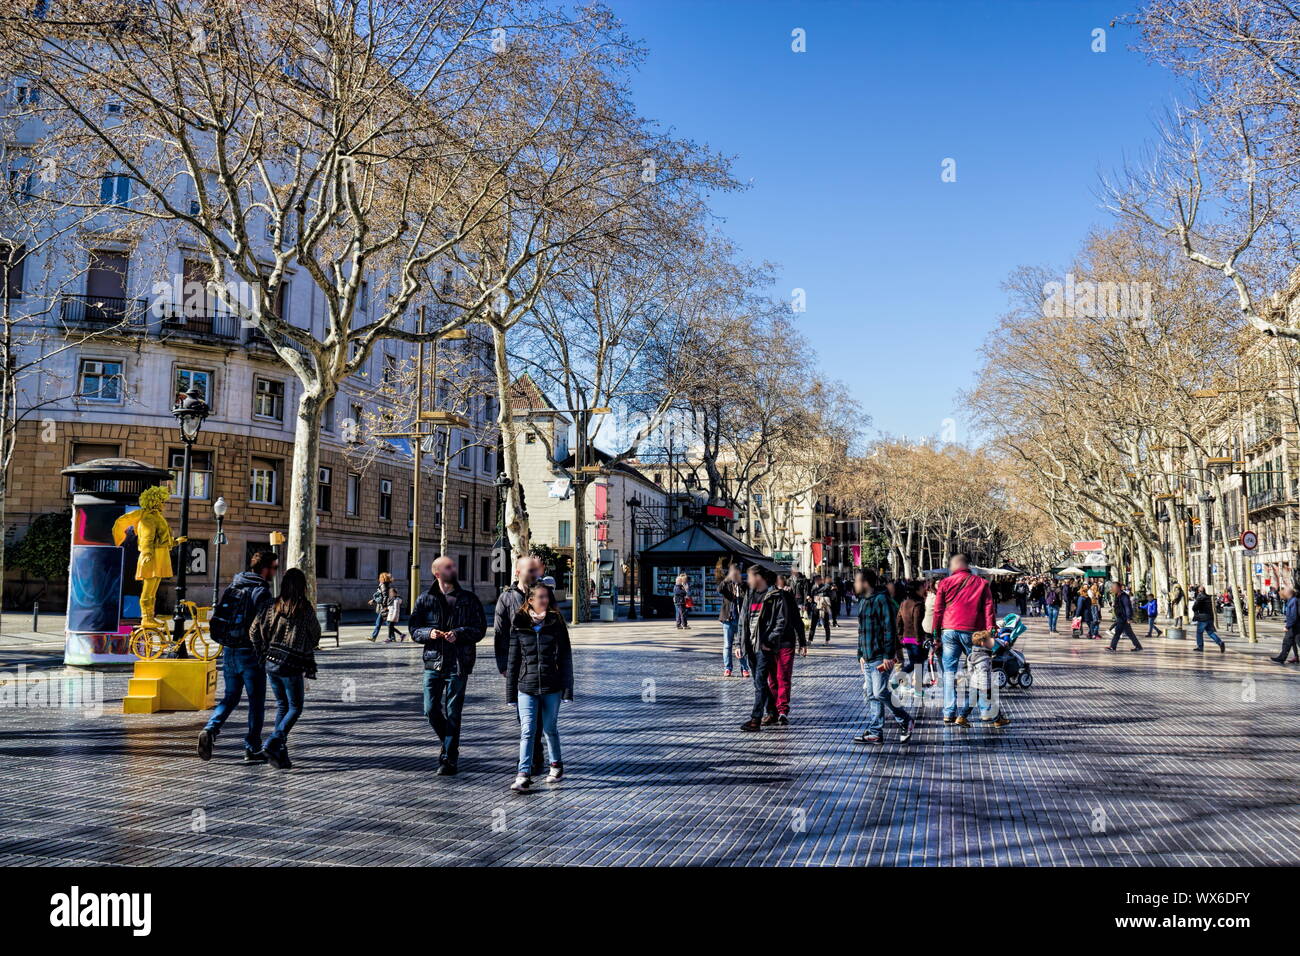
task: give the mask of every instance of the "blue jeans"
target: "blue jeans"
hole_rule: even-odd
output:
[[[1059,606],[1046,605],[1045,610],[1048,620],[1049,628],[1049,632],[1053,633],[1056,632],[1059,613]]]
[[[455,767],[457,761],[460,729],[467,677],[457,674],[444,674],[438,671],[426,669],[424,673],[424,714],[440,739],[442,746],[438,763]]]
[[[385,613],[381,610],[376,612],[376,617],[374,627],[372,631],[371,640],[375,640],[377,637],[383,625],[386,621]]]
[[[267,749],[275,750],[284,745],[291,729],[302,714],[304,701],[304,675],[285,676],[277,674],[268,674],[267,679],[277,700],[277,716],[274,730],[267,740],[266,745]]]
[[[245,687],[248,694],[248,730],[244,741],[246,752],[261,751],[267,676],[256,652],[252,647],[242,648],[225,648],[222,655],[222,664],[225,692],[204,729],[216,735],[238,705]]]
[[[684,604],[675,604],[676,625],[679,627],[688,627],[687,614],[687,610]]]
[[[743,656],[738,662],[734,655],[737,643],[737,637],[738,621],[723,622],[723,645],[724,669],[730,670],[736,667],[745,667]]]
[[[562,763],[562,758],[557,725],[562,696],[560,692],[535,695],[519,692],[518,697],[518,707],[520,723],[520,740],[518,773],[529,774],[534,760],[534,730],[539,719],[550,763]]]
[[[879,734],[883,728],[885,707],[889,708],[900,726],[905,726],[910,719],[909,712],[893,703],[889,683],[890,672],[877,670],[876,667],[883,662],[883,658],[865,662],[864,686],[864,696],[867,702],[867,712],[865,732]]]
[[[1203,649],[1204,645],[1204,636],[1207,635],[1219,646],[1223,646],[1223,642],[1216,633],[1213,622],[1199,621],[1196,624],[1196,649]]]
[[[944,673],[943,688],[943,714],[944,718],[957,716],[956,677],[961,657],[970,654],[972,632],[946,629],[942,633],[942,668]],[[960,716],[968,716],[971,708],[968,694],[967,699],[963,702]]]

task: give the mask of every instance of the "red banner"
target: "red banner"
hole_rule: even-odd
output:
[[[811,542],[812,562],[814,566],[819,566],[822,562],[823,546],[821,542]]]

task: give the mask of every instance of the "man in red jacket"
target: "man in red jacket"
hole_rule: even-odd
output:
[[[956,674],[961,656],[970,654],[972,633],[978,631],[995,629],[996,608],[989,583],[971,572],[969,555],[956,553],[950,560],[948,576],[938,585],[933,614],[933,633],[941,635],[944,678],[944,723],[969,726],[968,715],[971,709],[969,695],[957,715]]]

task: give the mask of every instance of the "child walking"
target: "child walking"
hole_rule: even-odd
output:
[[[986,630],[976,632],[971,636],[971,650],[968,657],[968,693],[977,696],[981,721],[990,722],[997,727],[1005,726],[1012,722],[1000,695],[995,708],[992,696],[992,659],[995,643],[993,631]]]
[[[388,632],[386,642],[393,642],[397,640],[405,640],[406,635],[401,632],[400,627],[402,600],[395,587],[389,587],[385,609]]]
[[[529,589],[525,602],[513,618],[507,664],[507,701],[518,706],[520,730],[520,745],[517,775],[511,789],[517,793],[530,790],[536,725],[540,722],[550,764],[547,783],[559,783],[564,773],[557,723],[561,700],[573,700],[573,674],[571,646],[564,619],[553,606],[550,589],[538,583]]]

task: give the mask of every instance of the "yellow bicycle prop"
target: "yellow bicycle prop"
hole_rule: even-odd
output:
[[[207,621],[211,608],[188,601],[181,601],[190,616],[182,639],[190,656],[196,660],[211,661],[220,657],[223,647],[209,639]],[[160,660],[174,645],[169,627],[156,620],[143,622],[133,629],[129,642],[129,651],[141,660]]]

